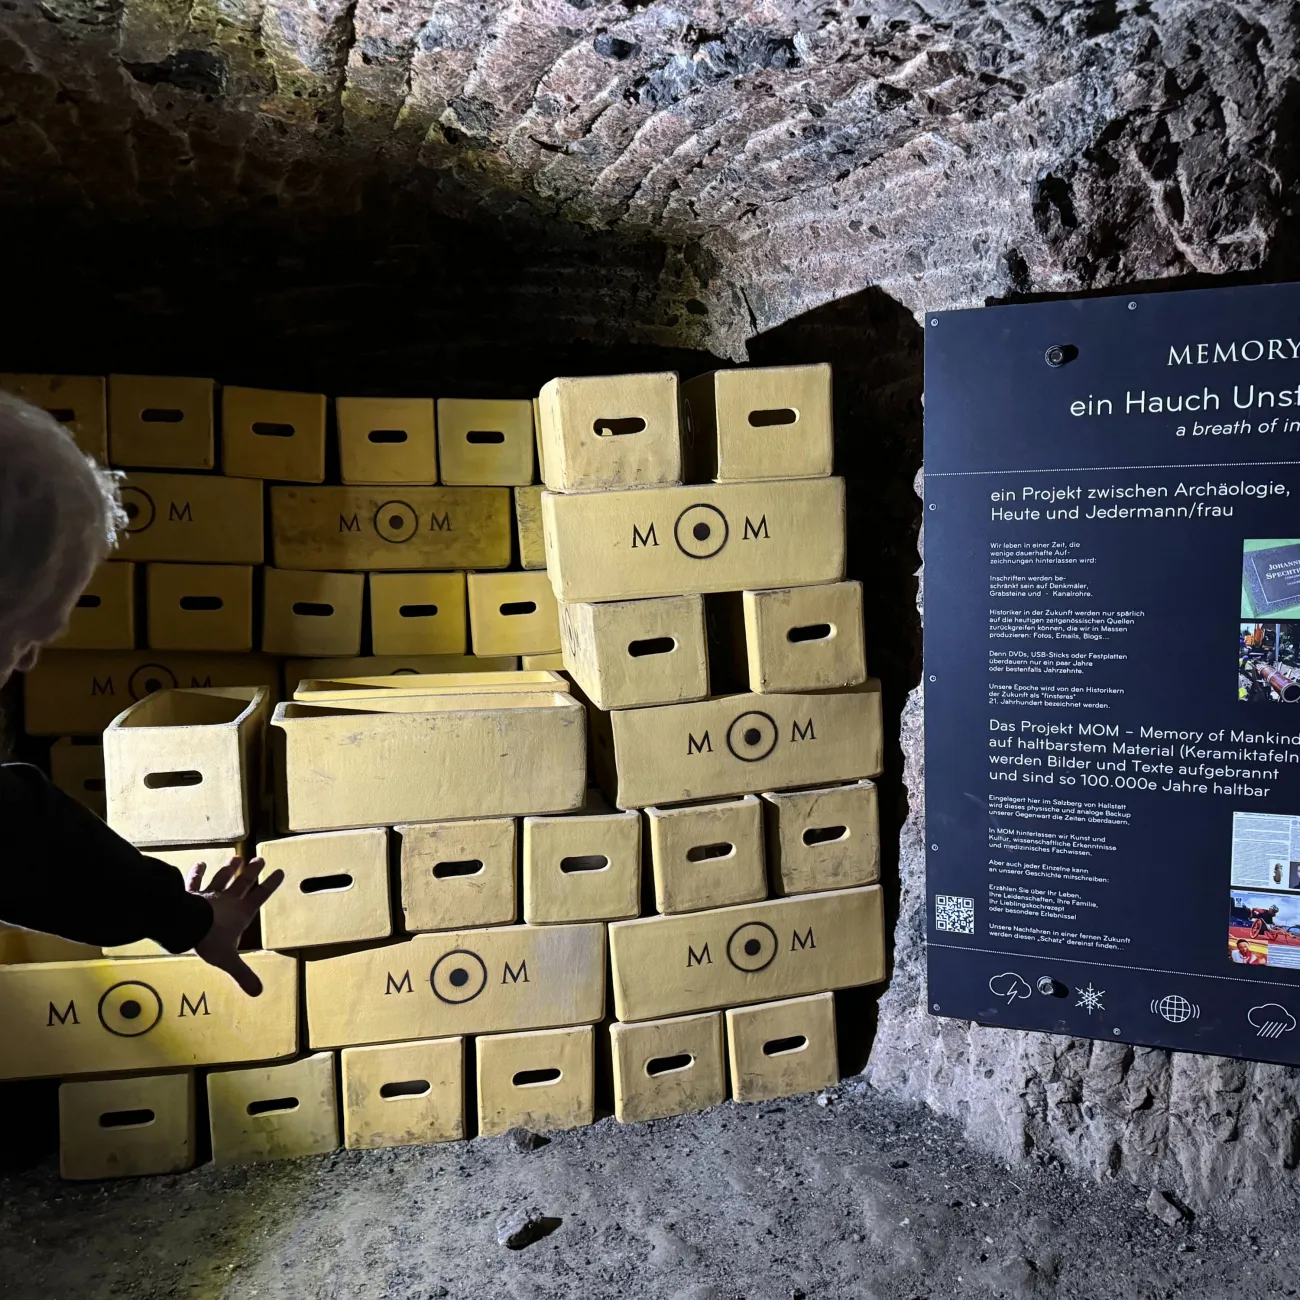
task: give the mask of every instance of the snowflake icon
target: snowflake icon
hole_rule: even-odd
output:
[[[1084,1007],[1090,1016],[1094,1011],[1105,1010],[1102,1000],[1106,991],[1094,989],[1090,981],[1086,989],[1075,989],[1080,998],[1075,1007]]]

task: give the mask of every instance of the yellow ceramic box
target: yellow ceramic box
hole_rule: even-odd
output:
[[[546,562],[541,509],[541,486],[520,486],[513,489],[519,558],[520,565],[524,570],[544,569]]]
[[[392,932],[388,871],[388,829],[380,827],[291,837],[259,843],[256,853],[265,859],[267,873],[282,869],[286,879],[261,909],[262,945],[269,949],[291,949],[329,944],[351,943],[388,937]]]
[[[615,711],[610,715],[617,775],[616,801],[620,807],[638,807],[858,779],[878,775],[883,763],[882,728],[879,690],[862,690],[840,694],[727,695],[702,702]]]
[[[466,654],[335,657],[285,660],[283,665],[286,694],[291,697],[302,680],[344,679],[373,676],[395,677],[470,672],[513,671],[519,668],[519,658],[505,656],[481,658]]]
[[[505,569],[510,565],[512,546],[511,496],[507,489],[479,487],[360,486],[282,487],[270,489],[274,564],[284,568],[315,570],[407,571],[412,570]]]
[[[472,645],[475,655],[503,655],[552,653],[560,649],[559,613],[556,601],[545,571],[522,573],[472,573],[468,575],[468,597]]]
[[[246,478],[321,483],[325,475],[326,396],[317,394],[226,386],[222,392],[222,466],[224,474]]]
[[[752,483],[670,487],[567,495],[546,491],[542,497],[547,570],[560,602],[598,602],[671,595],[836,582],[843,578],[845,559],[845,505],[843,480],[828,478]]]
[[[523,893],[525,921],[530,924],[549,924],[626,918],[638,915],[641,885],[641,817],[635,812],[610,812],[563,817],[525,816],[523,823]]]
[[[338,1147],[338,1111],[334,1053],[323,1052],[284,1064],[234,1070],[213,1071],[206,1079],[213,1160],[218,1167],[327,1153]]]
[[[61,650],[127,650],[135,647],[135,565],[129,562],[107,561],[98,566],[70,614],[66,631],[52,644]]]
[[[54,742],[50,751],[50,770],[53,783],[102,819],[106,818],[106,798],[102,739],[63,737]]]
[[[744,591],[742,601],[749,690],[760,693],[837,689],[865,682],[867,674],[865,656],[861,582],[851,581],[818,586]]]
[[[215,467],[214,436],[214,380],[202,378],[110,375],[108,389],[109,447],[111,462],[117,467],[210,470]]]
[[[512,817],[396,825],[395,830],[400,837],[401,902],[405,929],[413,932],[512,924],[518,919],[516,875],[516,826]]]
[[[116,832],[137,846],[205,844],[244,839],[250,833],[255,801],[262,788],[264,735],[270,700],[265,688],[162,689],[128,708],[104,730],[107,820]]]
[[[534,1131],[569,1129],[591,1124],[594,1120],[595,1084],[594,1028],[586,1026],[480,1037],[476,1043],[479,1135],[495,1136],[520,1125]]]
[[[59,1088],[59,1153],[61,1177],[69,1180],[102,1179],[175,1173],[190,1169],[195,1161],[195,1084],[192,1070],[174,1073],[126,1078],[64,1081]]]
[[[736,481],[830,476],[833,464],[833,434],[830,365],[824,363],[789,367],[745,367],[707,373],[682,385],[682,401],[694,478]]]
[[[534,477],[534,438],[532,403],[527,400],[438,399],[437,406],[438,448],[442,482],[451,485],[531,485]]]
[[[432,673],[408,673],[340,678],[301,679],[292,694],[296,701],[312,703],[342,703],[367,701],[385,697],[438,697],[491,694],[526,695],[531,692],[552,693],[570,693],[570,683],[554,670],[503,670]],[[366,708],[380,707],[367,703]]]
[[[233,564],[262,564],[264,557],[264,513],[262,482],[214,475],[129,473],[124,480],[120,497],[129,522],[118,536],[118,555],[125,560]]]
[[[44,653],[35,668],[24,676],[24,726],[28,735],[99,735],[119,712],[156,690],[177,687],[221,687],[260,685],[278,691],[279,665],[275,660],[259,655],[228,655],[154,651],[86,652],[56,650]]]
[[[881,890],[879,885],[699,912],[615,922],[609,926],[611,969],[617,1019],[627,1021],[650,1019],[879,982],[886,974]]]
[[[536,654],[519,656],[523,670],[546,670],[559,672],[565,669],[563,654],[558,652],[550,654]]]
[[[616,1119],[623,1123],[642,1122],[701,1110],[723,1103],[727,1094],[723,1021],[721,1012],[708,1013],[628,1024],[616,1021],[609,1026]]]
[[[710,693],[703,598],[697,594],[595,604],[570,602],[559,606],[561,641],[565,667],[594,705],[603,710],[701,699]]]
[[[873,782],[866,780],[851,784],[788,792],[770,792],[763,794],[768,836],[768,865],[772,892],[779,896],[831,890],[873,883],[879,879],[880,859],[877,788]]]
[[[538,398],[540,452],[546,485],[551,491],[567,493],[595,492],[681,483],[683,466],[678,404],[678,375],[674,372],[629,375],[555,378],[544,386]]]
[[[348,656],[359,654],[362,633],[365,574],[308,572],[267,568],[263,571],[263,603],[262,650],[271,654]]]
[[[528,484],[533,481],[533,403],[471,398],[438,398],[438,459],[445,484],[482,486]]]
[[[342,483],[347,484],[393,484],[432,485],[438,483],[438,472],[433,399],[340,397],[335,400]]]
[[[104,466],[108,464],[106,381],[104,377],[5,373],[0,375],[0,389],[43,409],[66,428],[82,451]]]
[[[283,954],[249,951],[242,956],[263,982],[263,994],[252,1000],[225,973],[192,956],[47,962],[0,967],[0,1079],[155,1071],[289,1056],[298,1049],[298,962]]]
[[[733,1099],[739,1102],[761,1101],[816,1091],[835,1085],[839,1080],[838,1058],[833,993],[824,993],[754,1006],[731,1008],[725,1012]]]
[[[464,654],[468,641],[465,574],[453,573],[373,573],[369,575],[371,639],[374,653],[380,655]]]
[[[707,909],[761,900],[766,897],[767,885],[764,864],[763,823],[760,801],[751,794],[738,799],[717,803],[646,809],[657,910],[665,914]]]
[[[596,923],[545,927],[515,926],[420,934],[402,942],[305,962],[306,1005],[311,1046],[320,1048],[596,1023],[605,1013],[605,926]]]
[[[341,1052],[344,1144],[349,1149],[373,1149],[457,1140],[465,1137],[465,1041],[462,1036],[405,1043],[348,1048]]]
[[[253,566],[223,565],[148,564],[146,570],[148,644],[153,650],[250,651],[253,647]]]
[[[361,708],[290,703],[279,705],[272,721],[282,741],[281,777],[289,831],[340,829],[378,824],[570,811],[581,806],[586,784],[585,710],[567,694],[532,692],[528,696],[492,695],[445,697],[435,712],[376,712]],[[429,696],[431,711],[439,698]]]

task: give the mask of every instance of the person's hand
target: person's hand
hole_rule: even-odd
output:
[[[271,896],[283,881],[283,872],[277,869],[266,880],[259,882],[258,877],[265,864],[262,858],[247,860],[233,856],[227,864],[216,871],[206,889],[202,886],[207,864],[199,862],[190,871],[186,882],[188,890],[205,898],[212,907],[213,923],[208,935],[195,947],[195,953],[207,963],[229,974],[246,994],[256,998],[262,991],[262,981],[240,956],[238,949],[240,939],[265,901]]]

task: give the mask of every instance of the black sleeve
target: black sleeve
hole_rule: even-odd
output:
[[[186,890],[184,879],[176,867],[142,854],[76,801],[52,785],[39,769],[26,764],[0,764],[0,921],[98,946],[120,945],[148,938],[174,953],[188,951],[205,937],[212,925],[212,909],[205,899]]]

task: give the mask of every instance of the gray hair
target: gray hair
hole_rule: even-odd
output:
[[[72,603],[93,569],[115,547],[118,531],[128,522],[119,500],[118,475],[102,468],[80,450],[66,429],[44,410],[0,392],[0,657],[27,638],[34,619],[43,611]]]

